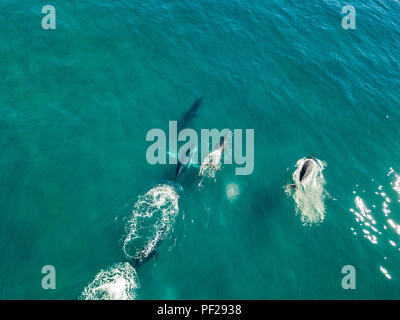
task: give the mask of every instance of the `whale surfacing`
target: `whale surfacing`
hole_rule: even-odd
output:
[[[311,157],[310,157],[306,159],[303,164],[300,171],[299,180],[300,183],[307,179],[310,175],[316,167],[317,165],[315,158]]]
[[[308,158],[303,158],[297,161],[296,165],[296,169],[292,176],[294,183],[286,186],[285,190],[288,195],[292,197],[296,205],[296,211],[301,217],[303,224],[308,225],[321,223],[324,219],[325,215],[325,206],[324,201],[328,194],[325,189],[325,179],[322,173],[326,165],[326,163],[314,157],[306,157]]]

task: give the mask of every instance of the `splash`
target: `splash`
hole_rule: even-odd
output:
[[[296,206],[296,212],[301,216],[301,220],[304,225],[311,225],[323,222],[325,215],[325,199],[328,195],[324,187],[326,182],[322,172],[326,166],[326,162],[316,159],[315,158],[316,166],[303,182],[299,182],[300,171],[304,163],[307,159],[303,158],[298,160],[295,167],[297,168],[293,174],[293,180],[297,183],[295,188],[286,185],[286,193],[294,199]]]
[[[158,246],[170,233],[173,228],[176,217],[179,211],[178,202],[179,196],[174,186],[166,184],[160,184],[150,190],[144,195],[139,196],[126,227],[126,234],[123,245],[123,250],[127,258],[142,262],[150,258],[154,255]]]
[[[136,291],[139,289],[140,285],[135,269],[127,262],[125,263],[116,263],[107,269],[103,269],[96,275],[94,280],[88,285],[84,289],[79,299],[84,300],[133,300],[137,297]]]

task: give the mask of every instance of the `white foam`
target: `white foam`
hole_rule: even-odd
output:
[[[124,240],[123,249],[126,257],[135,259],[144,258],[150,255],[161,241],[166,238],[173,228],[174,222],[179,210],[178,202],[179,196],[176,190],[173,186],[166,184],[160,184],[150,190],[144,195],[139,196],[137,201],[134,206],[131,216],[126,226],[126,235]]]
[[[136,292],[140,285],[135,269],[127,262],[125,263],[116,263],[107,269],[103,269],[97,274],[92,282],[85,287],[79,299],[86,300],[134,300],[137,296]]]

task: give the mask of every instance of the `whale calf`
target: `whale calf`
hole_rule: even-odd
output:
[[[200,168],[199,172],[199,176],[201,176],[201,179],[198,185],[200,187],[202,186],[204,178],[210,178],[215,180],[216,174],[222,167],[222,157],[225,150],[228,147],[230,139],[230,132],[221,137],[218,143],[214,146],[213,151],[206,156],[202,162]]]

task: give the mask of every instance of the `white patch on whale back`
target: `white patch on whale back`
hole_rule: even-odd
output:
[[[224,135],[224,140],[223,145],[219,145],[215,147],[213,151],[206,156],[203,160],[200,166],[199,175],[202,178],[197,186],[201,187],[204,179],[213,179],[215,182],[216,173],[221,170],[222,166],[222,155],[224,154],[230,158],[232,156],[231,152],[232,140],[232,136],[231,132]]]
[[[200,176],[216,179],[215,178],[216,172],[220,170],[222,166],[221,163],[221,159],[223,151],[223,148],[219,148],[207,155],[200,167],[199,177]]]
[[[326,182],[322,172],[326,166],[326,162],[317,159],[313,160],[310,174],[300,183],[299,178],[301,169],[307,158],[303,158],[297,161],[296,166],[297,168],[293,174],[293,179],[297,187],[295,188],[286,187],[286,192],[293,197],[296,205],[296,212],[300,214],[302,223],[306,225],[309,225],[321,223],[325,217],[325,205],[324,200],[328,194],[324,188]]]
[[[130,264],[126,262],[124,263],[116,263],[107,269],[103,269],[97,274],[92,282],[85,287],[79,299],[84,300],[134,300],[136,297],[136,292],[140,285],[135,269]]]
[[[166,184],[160,184],[150,190],[144,195],[139,196],[137,201],[134,206],[131,217],[126,226],[126,234],[123,245],[123,250],[127,258],[132,259],[137,259],[146,257],[152,253],[161,240],[165,239],[169,234],[173,228],[176,217],[179,211],[178,201],[179,196],[174,186]]]

